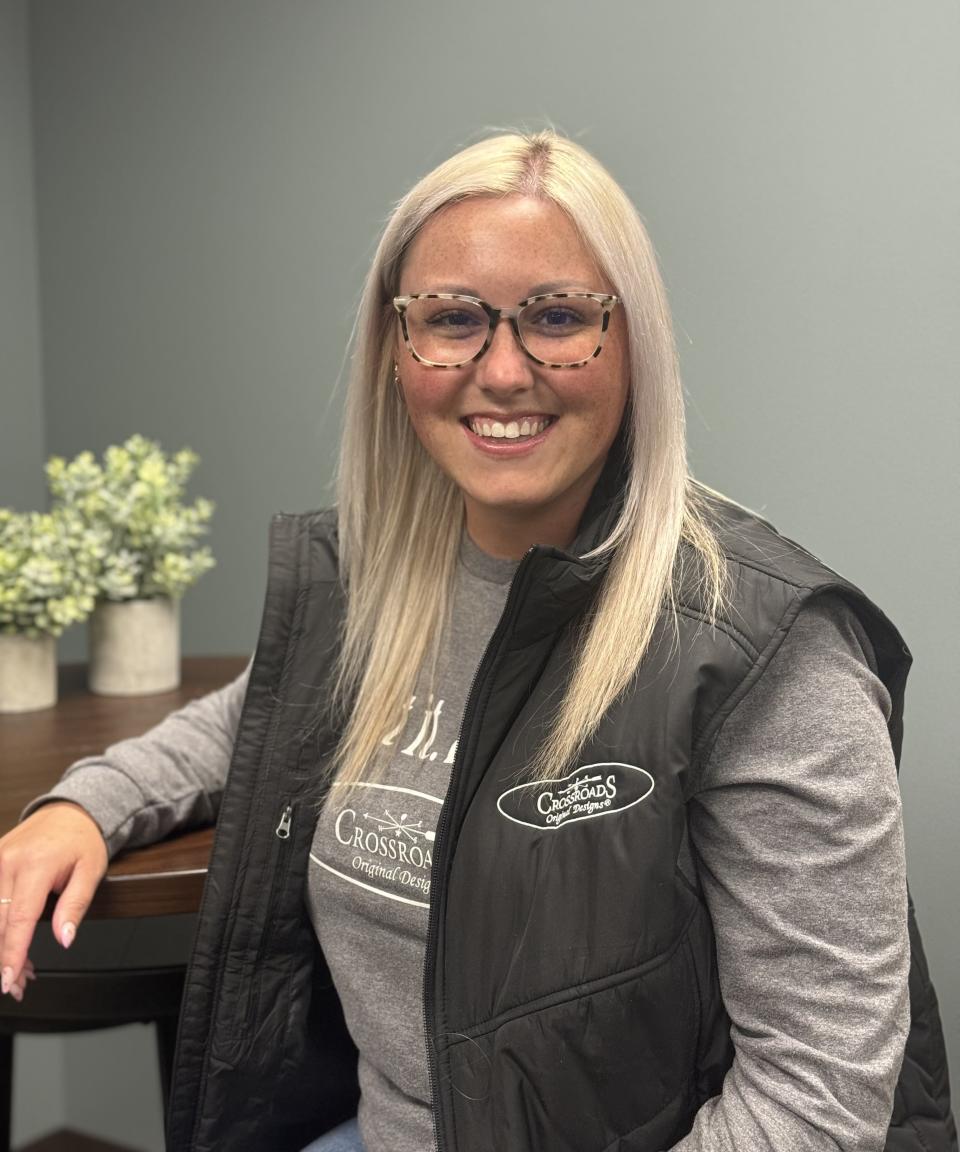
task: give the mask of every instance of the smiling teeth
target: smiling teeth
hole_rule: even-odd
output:
[[[521,421],[511,421],[505,424],[498,421],[488,421],[470,418],[468,422],[471,431],[476,435],[491,438],[517,439],[536,435],[544,431],[550,422],[549,419],[532,420],[525,418]]]

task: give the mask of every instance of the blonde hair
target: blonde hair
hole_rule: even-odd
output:
[[[402,723],[420,669],[435,659],[440,634],[447,620],[464,513],[461,493],[421,446],[393,381],[396,318],[390,302],[397,293],[405,252],[424,223],[445,204],[472,196],[517,194],[550,199],[568,214],[621,301],[628,331],[631,394],[625,418],[629,474],[619,518],[590,557],[610,554],[608,569],[589,617],[583,624],[570,679],[530,775],[548,776],[575,758],[608,709],[630,681],[647,650],[661,609],[674,607],[674,582],[682,540],[692,546],[710,618],[723,609],[724,555],[704,515],[704,496],[687,471],[683,398],[669,306],[650,240],[633,204],[601,164],[582,148],[552,131],[494,136],[464,149],[424,177],[397,205],[381,238],[362,295],[350,373],[338,476],[340,564],[348,596],[335,699],[346,721],[334,767],[343,786],[376,776],[383,737]]]

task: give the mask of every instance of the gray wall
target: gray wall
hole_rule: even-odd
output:
[[[960,686],[942,606],[956,595],[957,342],[960,174],[955,118],[960,102],[960,9],[950,0],[878,5],[874,0],[727,0],[723,4],[612,0],[593,8],[575,2],[464,4],[215,0],[34,0],[31,32],[47,450],[65,453],[103,446],[136,430],[197,449],[204,460],[194,488],[219,502],[212,542],[220,564],[184,601],[185,650],[244,652],[256,641],[269,513],[326,503],[336,450],[339,401],[334,394],[363,272],[388,207],[421,173],[487,126],[552,123],[575,135],[605,161],[639,205],[658,249],[675,311],[689,404],[691,455],[697,475],[765,514],[863,587],[900,625],[915,654],[902,774],[911,881],[941,999],[953,1066],[960,1069],[960,937],[953,877],[960,785],[946,725]],[[97,1040],[76,1038],[67,1070],[82,1091]],[[62,651],[83,654],[79,630]]]
[[[22,510],[45,507],[45,488],[41,467],[44,456],[43,394],[40,351],[27,11],[25,0],[0,0],[0,505]],[[18,1143],[63,1125],[66,1113],[64,1046],[56,1037],[27,1036],[16,1042],[15,1083],[16,1111],[14,1135]]]
[[[44,507],[45,486],[41,470],[44,448],[43,405],[40,348],[28,45],[27,9],[24,0],[1,0],[0,5],[0,505],[23,510]]]

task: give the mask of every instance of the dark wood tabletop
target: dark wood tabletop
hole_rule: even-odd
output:
[[[115,697],[90,694],[86,688],[86,666],[66,664],[59,669],[59,703],[53,708],[36,712],[0,715],[0,835],[13,827],[27,802],[49,789],[75,759],[101,752],[107,745],[143,732],[192,699],[219,688],[240,674],[249,659],[245,656],[228,657],[187,657],[182,662],[182,686],[173,692],[149,696]],[[214,832],[207,827],[120,855],[112,861],[87,916],[95,918],[149,917],[192,913],[198,910]]]

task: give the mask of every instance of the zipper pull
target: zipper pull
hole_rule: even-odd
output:
[[[279,823],[275,831],[276,836],[282,840],[288,839],[290,835],[292,812],[292,805],[287,804],[283,811]]]

